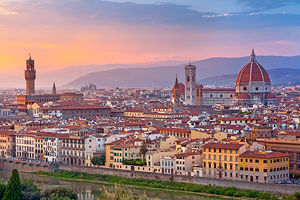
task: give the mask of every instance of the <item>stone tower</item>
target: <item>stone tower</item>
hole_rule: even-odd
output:
[[[176,108],[180,106],[180,98],[179,89],[179,85],[177,77],[177,74],[176,77],[173,89],[172,90],[172,96],[173,100],[174,108]]]
[[[34,60],[32,60],[30,55],[29,53],[29,58],[26,62],[25,78],[26,80],[26,93],[27,95],[31,95],[35,94],[35,83],[36,75],[36,71],[34,67]]]
[[[57,94],[56,90],[56,86],[55,83],[53,83],[52,94],[55,95]]]
[[[189,65],[185,66],[185,103],[188,105],[195,105],[195,95],[196,77],[196,66],[195,66],[190,63]]]

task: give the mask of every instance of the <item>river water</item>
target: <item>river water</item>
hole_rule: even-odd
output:
[[[49,188],[61,186],[69,188],[76,192],[80,200],[98,200],[101,194],[101,192],[104,186],[110,191],[114,191],[114,185],[78,181],[69,181],[61,180],[50,177],[41,176],[29,173],[19,173],[22,179],[32,180],[42,191]],[[209,200],[209,198],[194,194],[189,194],[178,192],[170,192],[159,190],[147,190],[132,188],[128,188],[133,191],[134,194],[145,194],[149,200]],[[0,171],[0,178],[5,180],[3,181],[8,181],[11,173],[6,171]]]

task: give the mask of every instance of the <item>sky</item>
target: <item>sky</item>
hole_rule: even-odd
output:
[[[3,76],[18,73],[25,68],[25,61],[28,57],[29,51],[41,71],[50,71],[70,66],[99,64],[122,63],[126,64],[144,62],[156,62],[172,60],[185,61],[190,59],[195,60],[212,57],[237,57],[249,55],[251,48],[255,48],[257,55],[298,55],[300,51],[300,0],[167,0],[16,0],[0,0],[0,68]]]

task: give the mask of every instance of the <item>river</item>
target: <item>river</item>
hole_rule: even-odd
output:
[[[76,192],[80,200],[95,200],[99,199],[102,190],[104,186],[110,191],[114,191],[114,185],[97,183],[93,183],[82,181],[68,181],[52,178],[54,177],[47,177],[33,174],[29,173],[19,173],[22,179],[32,180],[42,191],[49,188],[61,186],[69,188]],[[129,189],[135,194],[141,194],[145,193],[149,200],[208,200],[210,199],[196,194],[188,194],[180,192],[171,192],[153,189],[147,190],[132,188]],[[0,171],[0,177],[6,181],[8,181],[10,177],[10,172],[4,171]]]

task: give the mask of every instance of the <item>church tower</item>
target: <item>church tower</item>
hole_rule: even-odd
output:
[[[29,58],[26,62],[25,78],[26,80],[26,93],[27,95],[31,95],[35,94],[35,83],[36,75],[36,71],[34,67],[34,60],[32,60],[30,55],[29,53]]]
[[[173,89],[172,90],[172,100],[174,105],[174,109],[175,108],[179,107],[181,102],[180,101],[179,86],[178,80],[177,78],[177,74],[176,77]]]
[[[55,83],[53,83],[52,94],[55,95],[57,94],[56,90],[56,86]]]
[[[185,66],[185,103],[188,105],[195,105],[195,95],[196,77],[196,66],[195,66],[190,63],[189,65]]]

